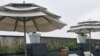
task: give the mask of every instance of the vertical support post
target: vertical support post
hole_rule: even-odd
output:
[[[25,56],[27,56],[27,49],[26,38],[26,18],[25,17],[23,18],[24,22],[23,20],[24,24],[24,36],[25,38],[24,39],[26,47],[25,48]]]
[[[89,29],[89,33],[90,41],[89,40],[90,48],[90,56],[91,56],[91,52],[92,50],[91,47],[92,49],[92,45],[91,34],[91,29]]]

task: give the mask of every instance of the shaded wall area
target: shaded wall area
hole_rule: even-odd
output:
[[[92,46],[91,44],[93,50],[95,47],[96,46],[100,46],[100,39],[90,39],[92,40],[88,39],[87,38],[86,43],[90,43],[91,40],[91,42]]]

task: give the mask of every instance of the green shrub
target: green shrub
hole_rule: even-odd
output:
[[[23,53],[25,51],[26,45],[22,44],[23,45],[19,45],[14,48],[15,53]]]
[[[70,51],[71,50],[78,50],[79,49],[79,45],[75,43],[70,43],[58,44],[53,44],[49,43],[48,45],[47,43],[48,50],[51,51],[57,51],[62,47],[68,47]]]
[[[13,47],[5,46],[7,45],[3,46],[0,46],[0,54],[10,54],[23,53],[25,51],[26,45],[24,44],[19,44],[21,45],[17,45]]]
[[[0,54],[3,54],[7,53],[8,47],[6,46],[0,46]]]
[[[66,46],[68,46],[69,50],[75,50],[79,48],[79,47],[80,46],[75,43],[70,43]]]
[[[48,51],[58,51],[60,47],[61,48],[63,46],[56,44],[50,44],[50,43],[46,46],[48,47]]]

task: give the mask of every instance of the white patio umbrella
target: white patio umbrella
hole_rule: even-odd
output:
[[[100,21],[86,21],[84,22],[79,22],[78,25],[74,26],[71,26],[69,31],[68,29],[68,32],[76,32],[77,33],[82,32],[89,33],[90,31],[87,30],[91,30],[91,32],[98,32],[100,31]]]
[[[3,30],[6,31],[15,31],[24,32],[25,40],[26,42],[26,33],[29,32],[38,32],[36,31],[43,32],[47,32],[52,31],[54,30],[63,28],[66,24],[62,22],[58,19],[61,17],[56,15],[52,13],[49,12],[49,10],[48,12],[46,8],[42,7],[32,3],[10,3],[12,4],[8,4],[6,5],[0,6],[0,30],[3,31]]]
[[[68,30],[68,32],[72,32],[79,33],[83,32],[84,33],[89,33],[89,36],[91,40],[91,32],[99,32],[100,30],[100,21],[86,21],[84,22],[79,22],[78,25],[75,26],[71,26],[70,30]],[[90,39],[90,50],[91,52],[91,43],[92,45],[91,41]],[[90,56],[91,56],[91,55],[90,54]]]

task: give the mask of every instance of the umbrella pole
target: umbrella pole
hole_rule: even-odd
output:
[[[24,37],[25,45],[25,56],[27,56],[27,49],[26,38],[26,20],[25,17],[23,23],[24,21],[24,36],[25,38]]]
[[[89,33],[90,41],[89,40],[90,47],[90,56],[91,56],[91,53],[92,49],[91,51],[92,45],[91,34],[91,29],[89,29]]]

